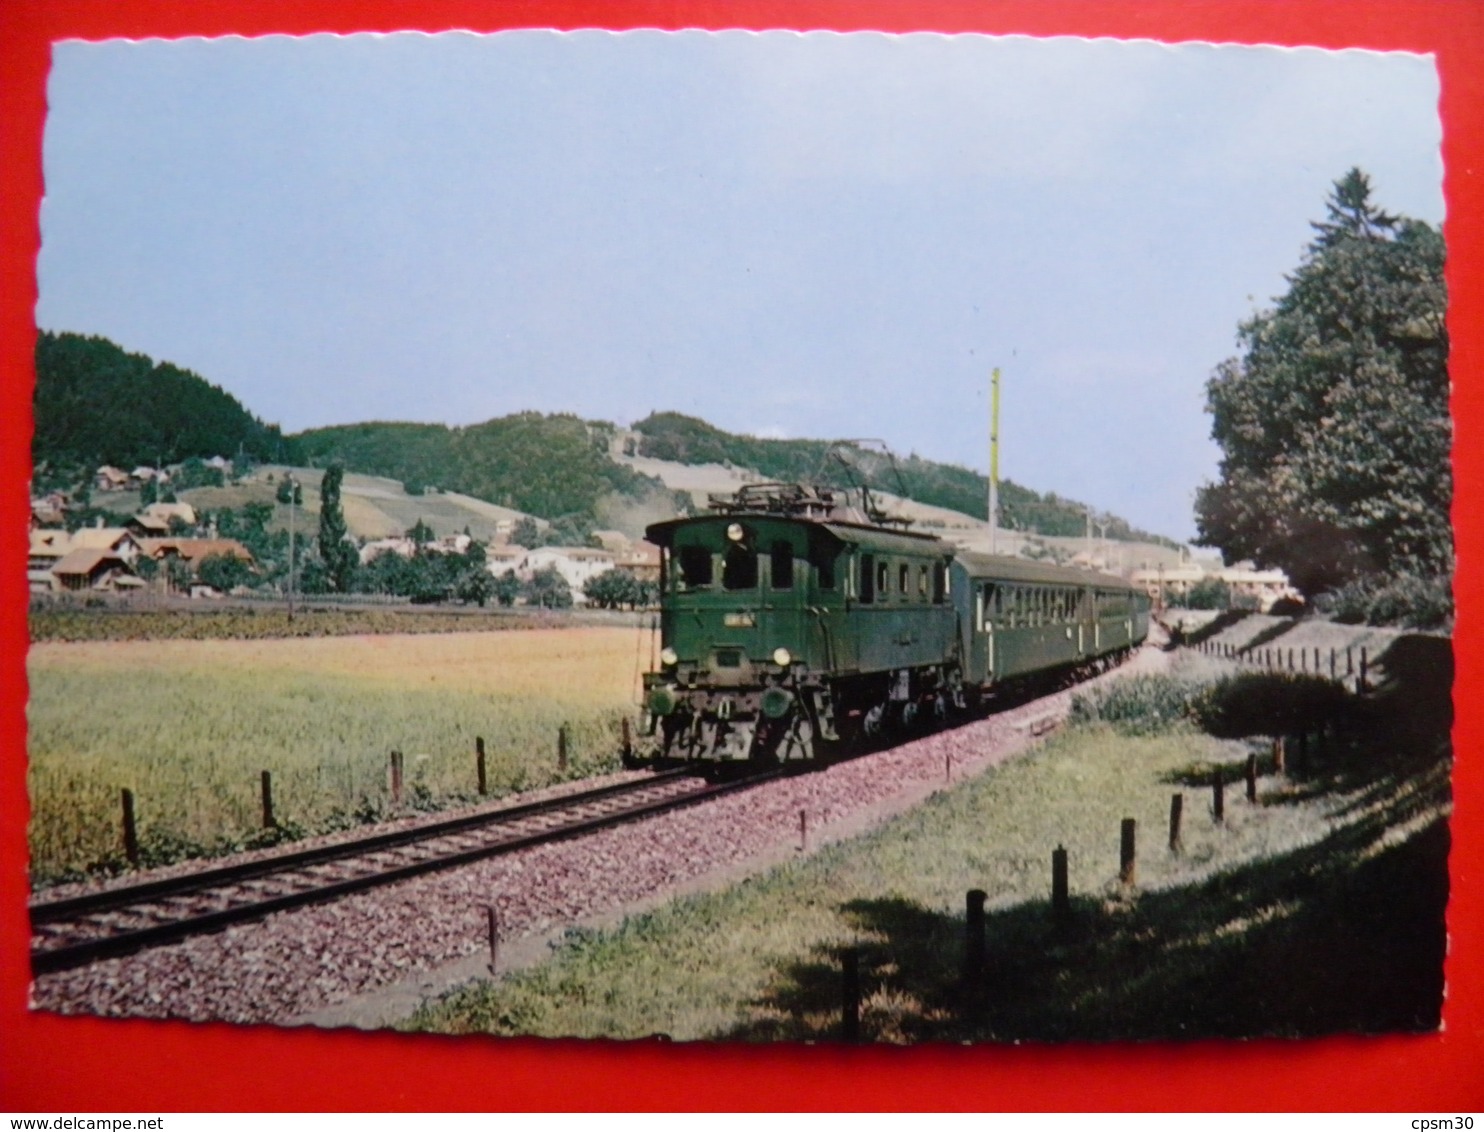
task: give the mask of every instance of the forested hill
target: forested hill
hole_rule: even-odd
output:
[[[640,500],[661,489],[657,482],[613,461],[608,454],[614,426],[601,422],[585,422],[570,413],[550,416],[529,411],[462,428],[425,424],[375,422],[311,430],[295,435],[309,461],[322,465],[339,460],[348,470],[398,479],[414,494],[429,486],[455,491],[550,519],[568,515],[594,516],[599,500],[614,494]]]
[[[769,478],[786,481],[843,483],[840,465],[827,459],[834,442],[819,440],[774,440],[727,433],[699,419],[669,412],[655,413],[632,427],[642,437],[639,454],[682,463],[726,463],[755,470]],[[921,459],[914,454],[897,462],[906,495],[919,502],[951,509],[981,519],[987,518],[987,477],[968,469]],[[1086,530],[1086,507],[1051,493],[1042,495],[1008,480],[1000,481],[1001,520],[1004,527],[1051,536],[1081,536]],[[1138,530],[1119,517],[1107,517],[1107,537],[1125,541],[1146,541],[1176,546],[1170,539]],[[891,492],[899,490],[888,471],[875,475],[872,485]]]
[[[249,413],[235,397],[188,370],[127,351],[105,338],[68,333],[43,332],[37,340],[33,464],[54,473],[85,474],[103,463],[127,468],[215,456],[235,457],[240,451],[260,461],[297,462],[298,452],[275,425],[268,425]]]
[[[243,453],[261,462],[325,466],[338,461],[349,471],[397,479],[414,495],[434,486],[553,520],[569,517],[591,524],[612,513],[609,503],[636,504],[647,511],[673,513],[675,497],[659,482],[612,458],[616,427],[566,414],[520,413],[465,427],[418,423],[372,422],[319,428],[286,437],[251,414],[235,397],[188,370],[126,351],[105,338],[45,332],[38,339],[33,462],[49,481],[84,480],[98,465],[137,466]],[[828,461],[831,440],[769,440],[727,433],[699,419],[673,413],[655,413],[634,426],[640,455],[689,464],[728,463],[777,480],[845,484],[841,467]],[[897,462],[906,496],[983,519],[987,510],[985,477],[964,468],[912,457]],[[1052,536],[1079,536],[1085,531],[1085,507],[1005,481],[1001,486],[1002,523],[1007,527]],[[1113,518],[1107,524],[1108,537],[1170,543]],[[897,492],[896,476],[880,468],[871,478],[871,486]]]

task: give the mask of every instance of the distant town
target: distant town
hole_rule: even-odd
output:
[[[71,492],[51,491],[31,499],[28,579],[31,595],[43,601],[53,595],[94,596],[116,605],[138,595],[202,598],[290,596],[298,580],[285,574],[269,579],[248,545],[220,530],[212,512],[175,497],[171,486],[184,478],[198,483],[204,468],[208,485],[274,480],[273,469],[247,468],[240,477],[232,459],[216,456],[190,463],[128,469],[103,464],[94,471],[87,500],[90,510],[109,512],[108,501],[137,495],[142,504],[123,524],[113,524],[97,514],[89,526],[68,523],[81,506]],[[400,536],[352,538],[359,566],[369,568],[388,555],[404,562],[474,559],[490,581],[460,597],[452,587],[425,600],[492,600],[501,605],[649,607],[658,599],[660,549],[642,538],[614,529],[593,529],[585,546],[543,544],[544,523],[513,513],[489,520],[486,542],[467,532],[440,534],[421,520]],[[1007,550],[1033,556],[1051,554],[1068,564],[1121,575],[1142,586],[1158,604],[1265,611],[1299,596],[1283,572],[1199,559],[1184,548],[1134,561],[1130,545],[1089,538],[1075,551],[1076,540],[1062,539],[1049,550],[1044,543],[1013,537]],[[963,524],[928,518],[920,524],[953,541],[975,543],[983,523],[964,518]],[[307,547],[313,536],[310,518],[301,512],[298,535]],[[279,502],[293,508],[284,490],[293,472],[279,470]]]

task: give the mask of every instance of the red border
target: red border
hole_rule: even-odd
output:
[[[866,1049],[706,1047],[470,1040],[62,1018],[26,1012],[24,705],[25,600],[22,564],[28,451],[44,90],[51,41],[72,38],[551,27],[729,27],[967,31],[1399,49],[1436,54],[1442,75],[1458,489],[1458,686],[1479,688],[1481,576],[1473,567],[1484,526],[1479,516],[1484,382],[1479,373],[1484,324],[1484,240],[1478,167],[1484,135],[1484,5],[1472,0],[1310,0],[1306,3],[1125,0],[938,0],[905,4],[835,0],[649,0],[514,0],[496,5],[483,0],[239,0],[13,0],[0,6],[0,374],[0,655],[5,658],[0,693],[0,815],[0,1108],[14,1111],[594,1109],[698,1109],[1484,1110],[1484,882],[1480,878],[1484,771],[1474,757],[1484,721],[1465,695],[1459,697],[1448,999],[1443,1034],[1427,1037],[1100,1047]]]

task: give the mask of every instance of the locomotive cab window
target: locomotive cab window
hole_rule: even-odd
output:
[[[936,604],[942,604],[946,601],[947,577],[947,572],[942,561],[933,564],[932,587],[932,601]]]
[[[875,561],[873,555],[865,554],[860,557],[861,569],[860,577],[861,589],[860,599],[863,604],[870,604],[874,602],[875,594]]]
[[[821,545],[811,546],[810,555],[810,561],[814,568],[818,588],[822,590],[834,590],[836,586],[836,564],[834,555],[829,548]]]
[[[683,546],[678,549],[680,589],[694,589],[711,585],[713,579],[713,568],[711,551],[707,548],[696,546]]]
[[[757,552],[739,545],[732,545],[727,551],[723,559],[722,582],[725,589],[730,590],[753,589],[758,583]]]
[[[794,561],[793,548],[789,542],[779,540],[773,543],[770,556],[770,579],[771,587],[776,590],[786,590],[793,588],[793,567]]]

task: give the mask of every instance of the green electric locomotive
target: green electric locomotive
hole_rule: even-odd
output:
[[[858,500],[835,489],[759,483],[711,500],[712,514],[651,525],[646,536],[662,549],[660,670],[645,675],[648,756],[656,760],[775,761],[811,760],[840,745],[937,718],[1039,674],[1096,665],[1135,646],[1147,632],[1147,600],[1120,578],[958,552],[940,537],[909,531],[875,507],[863,488]]]

